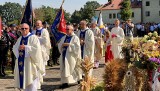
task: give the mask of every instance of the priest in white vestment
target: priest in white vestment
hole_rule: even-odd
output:
[[[80,40],[81,48],[81,57],[83,60],[86,56],[89,57],[90,60],[93,64],[94,62],[94,54],[95,42],[94,35],[92,31],[92,29],[91,31],[88,27],[87,29],[87,24],[85,20],[83,20],[80,22],[80,26],[81,30],[80,31],[79,30],[77,34]],[[91,69],[89,73],[90,77],[92,74],[93,69]]]
[[[115,59],[120,58],[121,60],[122,56],[122,53],[121,55],[123,41],[125,36],[124,33],[123,29],[119,27],[120,22],[117,18],[115,21],[115,26],[116,27],[112,28],[111,33],[111,37],[110,35],[111,39],[111,46],[112,44],[111,48],[114,58]]]
[[[58,45],[59,50],[61,54],[60,58],[59,59],[60,64],[61,80],[62,85],[61,88],[69,87],[68,86],[69,83],[74,83],[82,79],[81,69],[79,69],[79,66],[77,64],[79,59],[81,59],[81,55],[80,44],[79,38],[74,34],[73,26],[72,25],[68,25],[66,30],[68,34],[63,37],[62,38]]]
[[[37,91],[37,89],[40,89],[40,82],[38,76],[39,78],[39,74],[43,74],[44,72],[44,70],[42,68],[42,59],[41,48],[39,40],[37,37],[29,32],[29,25],[24,23],[24,24],[21,25],[21,29],[22,35],[17,41],[15,45],[13,47],[13,51],[16,57],[15,69],[14,73],[15,85],[16,88],[23,89],[26,91]]]
[[[94,52],[95,58],[94,67],[97,68],[99,67],[99,61],[100,61],[102,57],[102,53],[103,43],[101,30],[97,27],[97,24],[94,20],[91,24],[91,30],[93,31],[95,40],[95,48]]]
[[[48,29],[47,31],[44,27],[43,29],[42,21],[38,20],[36,23],[36,28],[35,35],[37,35],[40,42],[42,51],[43,60],[44,64],[43,62],[44,65],[43,68],[45,71],[45,66],[47,65],[47,61],[49,60],[50,51],[51,47],[50,39]],[[45,72],[44,76],[46,74]]]

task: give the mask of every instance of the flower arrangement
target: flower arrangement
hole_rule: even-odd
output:
[[[157,32],[153,32],[155,33],[148,33],[148,35],[146,35],[142,38],[140,39],[136,38],[133,42],[129,42],[126,40],[128,42],[124,44],[126,45],[123,45],[122,52],[124,54],[124,58],[129,62],[133,63],[137,66],[136,67],[143,69],[147,69],[150,70],[157,69],[160,64],[160,37],[159,37]]]

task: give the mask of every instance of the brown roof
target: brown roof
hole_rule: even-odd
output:
[[[113,3],[109,2],[103,5],[96,9],[97,11],[102,10],[117,10],[121,8],[121,5],[120,5],[123,0],[114,0],[111,2]],[[131,3],[132,8],[141,8],[142,4],[142,2],[140,1],[135,0],[135,1]]]

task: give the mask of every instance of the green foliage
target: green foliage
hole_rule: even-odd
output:
[[[98,8],[100,5],[98,2],[94,1],[88,1],[84,6],[83,13],[82,14],[82,18],[85,19],[91,20],[91,19],[94,15],[95,11],[94,13],[94,9]]]
[[[80,12],[81,11],[77,11],[75,10],[71,17],[71,22],[74,23],[79,23],[80,21],[81,19],[82,21],[82,16]]]
[[[8,22],[8,25],[13,24],[19,24],[20,22],[20,20],[14,20],[10,22]]]
[[[121,19],[125,21],[130,18],[131,18],[132,13],[131,8],[131,4],[130,0],[124,0],[121,4],[121,10],[120,15],[121,13]]]
[[[56,15],[55,10],[52,8],[48,6],[46,7],[47,6],[42,6],[39,8],[37,8],[34,10],[36,18],[35,20],[47,21],[50,25],[52,23]]]
[[[83,19],[86,20],[86,19],[90,21],[91,21],[91,19],[94,15],[95,14],[94,9],[98,8],[99,6],[100,8],[100,4],[96,1],[90,1],[86,2],[86,3],[83,8],[82,8],[78,11],[74,11],[74,12],[71,17],[71,22],[74,23],[79,23],[81,19],[82,21]]]
[[[65,17],[66,23],[69,22],[70,22],[71,14],[68,12],[64,11],[65,13]]]
[[[0,5],[0,16],[2,16],[3,21],[7,23],[8,24],[14,23],[19,24],[21,20],[22,14],[22,13],[24,10],[24,6],[19,5],[21,4],[15,3],[7,2],[3,5]],[[92,17],[95,14],[94,9],[98,8],[101,5],[96,1],[89,1],[84,5],[85,6],[78,11],[75,11],[72,15],[64,10],[65,14],[65,16],[66,22],[79,23],[81,19],[82,20],[85,19],[86,21],[86,19],[90,21]],[[35,17],[34,21],[39,20],[46,21],[50,24],[52,24],[58,11],[60,10],[55,8],[54,8],[47,6],[48,7],[44,6],[40,6],[42,7],[36,8],[34,9]]]
[[[20,4],[16,3],[7,2],[3,5],[0,5],[0,16],[2,16],[3,23],[4,22],[6,22],[8,24],[13,24],[11,23],[19,24],[21,20],[22,16],[22,12],[24,11],[24,5],[23,8]],[[34,9],[35,17],[34,21],[39,20],[43,21],[47,21],[50,24],[52,24],[58,11],[60,10],[58,9],[47,6],[42,6],[38,8],[36,8]],[[66,12],[65,13],[65,18],[67,22],[70,21],[70,13]]]
[[[103,82],[99,84],[93,89],[90,91],[104,91],[104,83]]]
[[[56,9],[55,7],[55,9],[48,6],[46,7],[47,6],[43,6],[39,8],[37,8],[34,10],[36,17],[35,22],[37,20],[46,21],[50,24],[52,24],[55,18],[57,13],[59,10],[60,9]],[[64,9],[66,22],[69,21],[70,17],[70,13],[66,12],[65,11]]]
[[[4,22],[9,23],[7,22],[12,22],[16,20],[19,20],[21,19],[22,11],[22,6],[20,4],[16,3],[6,2],[5,4],[0,6],[0,15],[1,15]],[[20,21],[16,22],[18,23]]]

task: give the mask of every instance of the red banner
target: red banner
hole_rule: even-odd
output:
[[[62,11],[61,18],[59,24],[58,30],[61,32],[66,33],[66,22],[64,16],[64,12],[62,8],[62,10],[61,13]]]

